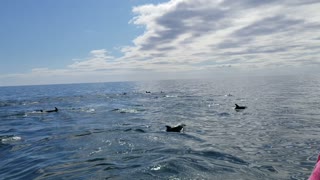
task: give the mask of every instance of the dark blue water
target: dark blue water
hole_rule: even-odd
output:
[[[249,77],[206,80],[191,80],[140,82],[108,83],[37,86],[0,87],[0,179],[247,179],[307,179],[315,163],[320,147],[320,78],[315,76],[296,77],[292,76],[283,76],[279,77]],[[182,123],[186,124],[185,132],[181,133],[165,132],[165,125],[176,125]],[[249,107],[241,112],[233,109],[235,103]],[[50,110],[57,106],[60,111],[51,113],[42,113],[36,110]],[[150,95],[144,91],[151,91]]]

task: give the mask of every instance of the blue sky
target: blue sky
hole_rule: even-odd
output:
[[[218,74],[261,72],[265,74],[277,72],[317,72],[320,65],[320,2],[316,0],[272,0],[268,1],[248,0],[237,1],[227,0],[122,0],[118,1],[100,0],[30,0],[26,1],[16,0],[0,0],[0,86],[13,85],[92,82],[159,79],[189,77],[208,77]]]
[[[32,0],[28,1],[14,0],[2,0],[0,3],[0,23],[1,21],[0,36],[1,41],[0,48],[0,57],[2,66],[0,68],[0,73],[14,73],[27,72],[36,67],[48,66],[51,68],[63,68],[69,64],[73,58],[84,57],[93,49],[113,49],[113,47],[129,44],[142,30],[128,23],[133,16],[131,11],[132,7],[145,2],[157,3],[159,1],[136,1],[124,0],[118,1],[96,0],[94,2],[90,0]]]

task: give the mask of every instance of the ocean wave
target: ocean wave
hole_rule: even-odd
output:
[[[12,106],[16,105],[16,103],[8,102],[0,102],[0,107],[5,107]]]
[[[155,151],[160,152],[166,154],[174,154],[187,155],[194,156],[207,159],[212,159],[230,163],[233,164],[245,165],[249,165],[249,163],[242,159],[227,153],[220,152],[216,151],[210,151],[206,150],[200,151],[189,149],[191,148],[180,150],[182,149],[164,148],[163,149],[157,150]]]
[[[117,109],[113,109],[112,111],[122,113],[137,113],[141,110],[134,109],[132,109],[120,108],[122,109],[115,108]]]
[[[8,101],[0,101],[0,107],[4,107],[17,106],[23,105],[24,106],[39,104],[41,102],[37,101],[28,101],[22,100],[24,101],[16,100],[12,100]]]
[[[220,113],[218,113],[218,116],[223,117],[230,116],[230,113],[224,112]]]

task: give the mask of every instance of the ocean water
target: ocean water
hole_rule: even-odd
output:
[[[269,179],[307,179],[315,164],[320,147],[320,76],[275,76],[273,77],[255,77],[219,78],[208,80],[181,80],[138,82],[79,84],[11,87],[0,87],[0,179],[172,179],[242,179],[246,180]],[[165,125],[176,125],[181,123],[187,125],[182,133],[166,132]],[[234,103],[249,107],[242,111],[234,111]],[[38,110],[51,110],[58,107],[58,112],[46,113]]]

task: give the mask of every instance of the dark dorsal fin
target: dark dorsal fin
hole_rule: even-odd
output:
[[[179,125],[174,127],[168,126],[165,127],[167,128],[166,131],[169,132],[181,132],[182,129],[183,131],[184,126],[187,126],[184,124]]]

